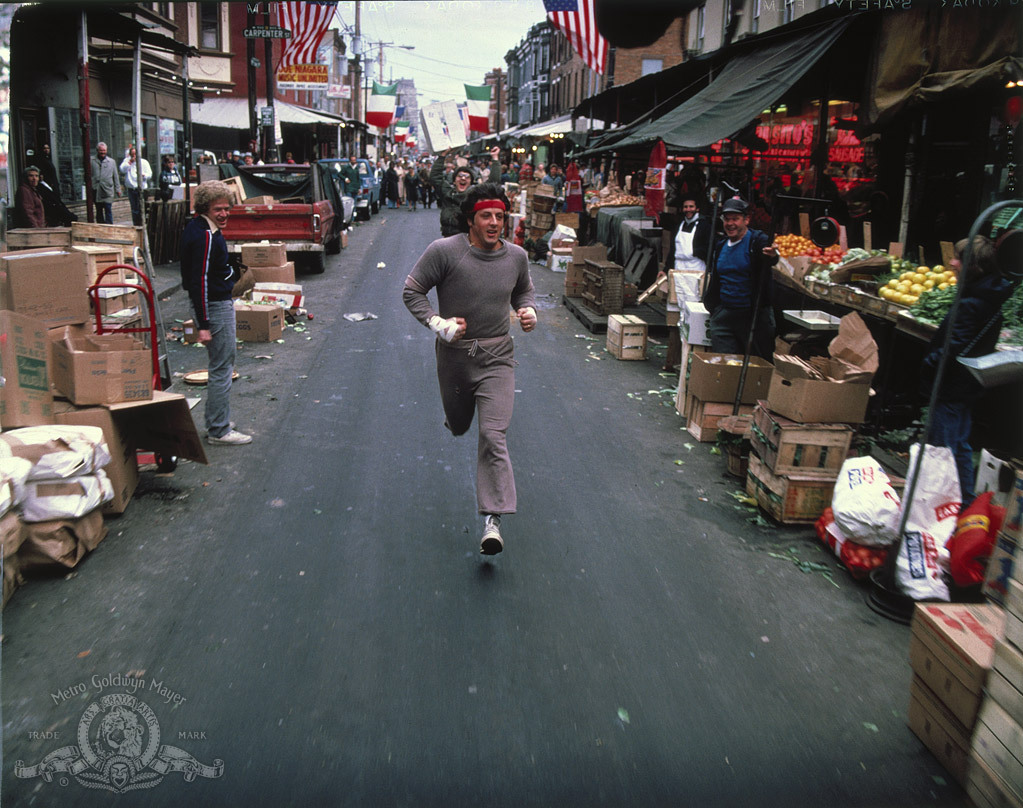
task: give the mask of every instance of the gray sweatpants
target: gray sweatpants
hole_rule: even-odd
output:
[[[512,415],[514,399],[514,378],[513,339],[507,336],[478,340],[462,340],[453,344],[446,343],[438,338],[436,342],[437,369],[446,427],[456,436],[466,434],[478,410],[477,495],[479,513],[507,514],[516,512],[516,492],[512,466],[507,447],[507,431]]]

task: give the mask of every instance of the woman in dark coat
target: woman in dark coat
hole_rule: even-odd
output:
[[[415,211],[420,197],[420,186],[418,173],[414,168],[407,171],[404,182],[406,195],[406,199],[409,211]]]
[[[396,208],[399,198],[399,194],[398,175],[393,162],[390,162],[384,175],[383,188],[383,195],[387,202],[387,208]]]

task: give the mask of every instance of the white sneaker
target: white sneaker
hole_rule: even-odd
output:
[[[252,436],[231,429],[223,435],[218,437],[207,435],[207,442],[212,445],[244,445],[252,442]]]
[[[484,531],[481,540],[480,553],[486,555],[495,555],[501,553],[503,549],[503,540],[500,533],[500,516],[495,514],[488,514],[486,518]]]
[[[230,431],[234,430],[236,425],[234,421],[230,421],[228,427],[228,431]],[[209,431],[207,429],[204,434],[207,436],[209,435]]]

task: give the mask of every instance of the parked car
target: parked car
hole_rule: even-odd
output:
[[[368,220],[371,214],[377,214],[380,209],[380,185],[373,168],[372,163],[367,159],[361,158],[357,160],[360,182],[360,187],[355,202],[355,212],[357,217],[363,220]],[[326,165],[334,176],[338,177],[343,161],[336,158],[318,161],[321,165]]]
[[[223,179],[230,181],[233,176],[241,181],[244,203],[233,205],[224,234],[230,253],[240,253],[242,243],[267,239],[284,242],[289,260],[313,273],[322,273],[325,268],[325,254],[337,254],[341,248],[341,233],[346,225],[344,218],[345,205],[329,173],[317,163],[310,164],[273,164],[235,167],[229,164],[220,164]]]

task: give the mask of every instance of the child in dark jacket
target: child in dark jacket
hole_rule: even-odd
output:
[[[971,264],[963,273],[960,262],[968,242],[965,238],[956,244],[956,256],[951,265],[963,285],[956,320],[951,325],[947,315],[930,341],[922,370],[923,393],[929,395],[948,330],[952,328],[948,357],[931,420],[931,427],[928,442],[932,445],[950,447],[954,454],[959,475],[963,509],[973,500],[975,477],[970,436],[972,425],[972,408],[984,390],[966,368],[956,361],[959,357],[976,357],[992,352],[996,345],[1001,327],[1001,307],[1012,292],[1012,285],[1001,273],[993,243],[982,235],[974,239]]]

